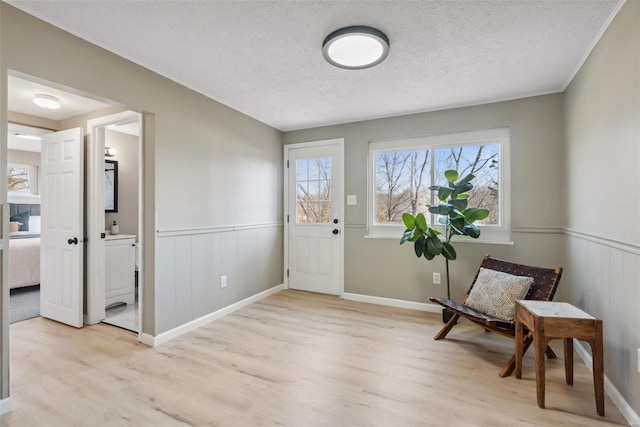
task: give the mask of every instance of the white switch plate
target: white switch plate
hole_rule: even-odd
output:
[[[357,205],[357,199],[356,195],[347,195],[347,205]]]
[[[441,277],[440,273],[434,272],[433,275],[433,284],[437,285],[441,284]]]
[[[221,288],[226,288],[227,286],[227,277],[226,275],[222,275],[220,279],[220,284]]]

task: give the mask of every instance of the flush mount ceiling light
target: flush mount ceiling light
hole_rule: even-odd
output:
[[[116,155],[117,155],[117,149],[112,147],[105,147],[105,156],[108,157],[112,157]]]
[[[328,62],[335,66],[345,69],[362,69],[372,67],[382,62],[387,56],[389,49],[389,41],[386,35],[380,31],[374,28],[365,26],[351,26],[336,30],[327,36],[323,43],[323,55]]]
[[[18,138],[29,140],[35,140],[40,141],[42,138],[40,136],[25,134],[15,133],[15,136]]]
[[[58,109],[62,106],[58,98],[54,96],[45,94],[36,94],[33,100],[35,104],[43,108],[50,109]]]

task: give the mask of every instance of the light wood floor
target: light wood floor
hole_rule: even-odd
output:
[[[466,322],[457,326],[443,342],[431,339],[442,325],[438,315],[340,300],[339,298],[294,291],[283,291],[154,349],[138,343],[134,334],[102,324],[77,330],[40,318],[11,325],[11,386],[14,411],[0,418],[1,426],[92,426],[107,425],[156,426],[211,425],[244,426],[258,425],[393,426],[410,425],[433,426],[582,426],[624,424],[623,418],[607,397],[605,419],[597,416],[591,374],[577,356],[574,386],[565,385],[560,347],[555,345],[559,358],[547,362],[547,409],[537,408],[532,353],[525,357],[522,380],[498,378],[498,371],[513,352],[513,341],[484,331]]]

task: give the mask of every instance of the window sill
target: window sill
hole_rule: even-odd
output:
[[[475,244],[498,245],[513,246],[516,244],[512,241],[492,240],[487,240],[479,238],[480,239],[471,239],[457,240],[453,240],[453,244]],[[363,237],[367,239],[395,240],[399,242],[401,236],[394,236],[376,235],[368,234]]]

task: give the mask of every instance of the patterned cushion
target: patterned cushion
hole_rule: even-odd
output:
[[[465,305],[486,315],[510,322],[514,322],[515,301],[523,299],[526,295],[534,279],[530,277],[520,276],[516,276],[509,274],[484,268],[480,268],[479,274],[466,302]]]

